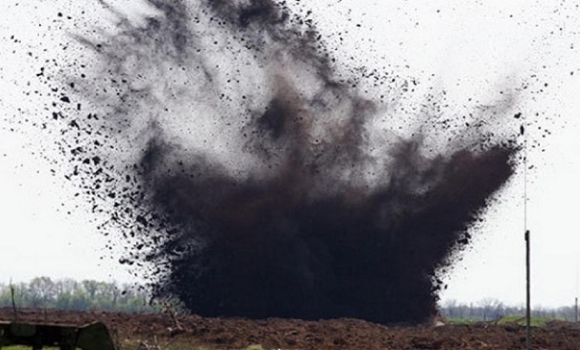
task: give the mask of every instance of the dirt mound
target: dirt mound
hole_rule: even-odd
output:
[[[36,310],[26,309],[19,312],[20,321],[81,324],[98,320],[106,323],[114,334],[118,334],[121,341],[134,340],[150,340],[156,337],[170,344],[191,344],[219,349],[240,349],[259,343],[266,349],[446,349],[525,349],[525,328],[520,326],[480,324],[474,325],[449,325],[434,327],[428,325],[411,327],[401,326],[385,326],[354,319],[342,319],[318,321],[305,321],[293,319],[278,319],[252,320],[237,318],[204,318],[194,315],[181,315],[176,317],[182,330],[177,333],[175,324],[169,315],[161,314],[132,314],[51,310]],[[577,349],[580,342],[580,328],[573,324],[559,322],[556,328],[548,326],[534,329],[533,334],[534,349]],[[13,320],[13,314],[11,309],[0,309],[0,320]]]

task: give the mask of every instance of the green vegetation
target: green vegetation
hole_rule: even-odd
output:
[[[526,324],[526,319],[524,315],[511,315],[509,316],[505,316],[498,320],[497,324],[515,324],[523,326],[527,325]],[[539,327],[544,326],[551,321],[556,320],[548,317],[531,317],[531,327]]]
[[[456,325],[463,324],[473,324],[478,322],[482,322],[484,320],[477,318],[447,318],[446,321],[447,323],[452,324],[458,324]]]
[[[0,307],[12,307],[12,288],[14,292],[14,300],[18,308],[50,308],[74,310],[91,310],[114,311],[131,313],[142,312],[156,312],[160,308],[150,305],[147,292],[142,287],[125,284],[121,285],[90,280],[77,281],[70,279],[58,280],[54,281],[47,277],[36,277],[28,283],[21,283],[9,285],[0,284]]]
[[[489,320],[487,321],[499,325],[510,324],[514,324],[522,326],[526,326],[526,321],[525,316],[519,314],[514,315],[504,316],[498,319],[494,320]],[[479,318],[453,318],[449,319],[446,319],[447,323],[452,324],[472,324],[480,322],[486,322]],[[531,327],[540,327],[544,326],[551,321],[558,320],[563,320],[561,319],[556,319],[548,317],[532,317],[531,322]]]
[[[519,324],[521,324],[518,319],[523,318],[523,324],[525,324],[525,308],[522,306],[512,306],[506,305],[499,301],[494,299],[484,299],[476,303],[462,304],[452,300],[448,301],[439,307],[439,311],[440,315],[453,324],[460,324],[480,322],[487,322],[508,323],[515,321]],[[556,308],[549,308],[533,307],[531,315],[533,320],[531,324],[540,326],[551,320],[576,321],[575,309],[573,305]]]

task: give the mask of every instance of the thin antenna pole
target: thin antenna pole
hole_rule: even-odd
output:
[[[528,228],[528,216],[527,209],[528,203],[527,182],[528,160],[527,134],[525,128],[527,128],[527,119],[524,115],[523,125],[521,127],[520,131],[524,139],[524,225],[526,248],[526,349],[531,350],[531,271],[531,254],[530,249],[531,241],[530,232]]]
[[[526,230],[525,234],[526,246],[526,346],[528,350],[532,349],[531,348],[531,298],[530,287],[531,283],[530,278],[530,231]]]

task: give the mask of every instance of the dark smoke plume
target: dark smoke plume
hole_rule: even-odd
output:
[[[156,294],[178,296],[192,312],[207,316],[284,317],[309,318],[355,317],[380,322],[422,322],[434,313],[438,284],[435,271],[446,263],[456,245],[469,241],[466,231],[488,203],[488,198],[508,180],[513,171],[511,159],[516,148],[477,129],[438,148],[439,152],[428,152],[421,126],[411,138],[385,131],[389,124],[380,118],[380,105],[358,94],[356,78],[337,73],[331,56],[311,22],[291,14],[290,10],[270,0],[147,0],[150,13],[139,22],[110,7],[115,16],[115,30],[78,38],[94,51],[100,63],[92,80],[75,82],[81,97],[95,106],[97,113],[89,115],[90,136],[84,137],[83,154],[75,158],[87,167],[89,194],[109,200],[112,223],[123,228],[124,236],[133,243],[130,262],[146,260],[157,266]],[[87,149],[98,154],[90,159]]]

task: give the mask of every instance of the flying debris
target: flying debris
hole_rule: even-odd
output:
[[[78,167],[77,178],[95,204],[94,211],[112,214],[103,232],[121,231],[129,253],[123,262],[151,262],[155,269],[150,271],[156,295],[175,295],[193,312],[204,316],[291,317],[310,319],[352,317],[381,322],[422,322],[434,314],[438,288],[437,269],[445,265],[456,246],[469,243],[468,229],[488,203],[488,199],[504,185],[514,171],[512,160],[517,148],[513,143],[471,125],[468,139],[439,129],[446,142],[435,153],[427,150],[428,131],[418,126],[411,135],[397,134],[388,127],[392,118],[383,118],[381,103],[357,91],[357,81],[365,78],[339,71],[315,26],[273,0],[191,0],[147,0],[151,14],[136,22],[110,6],[116,29],[76,35],[92,64],[68,71],[67,84],[74,80],[75,92],[62,97],[67,113],[82,115],[62,136],[81,149],[70,158]],[[393,75],[383,77],[382,96],[397,88]],[[63,115],[55,112],[54,119],[60,121]]]

